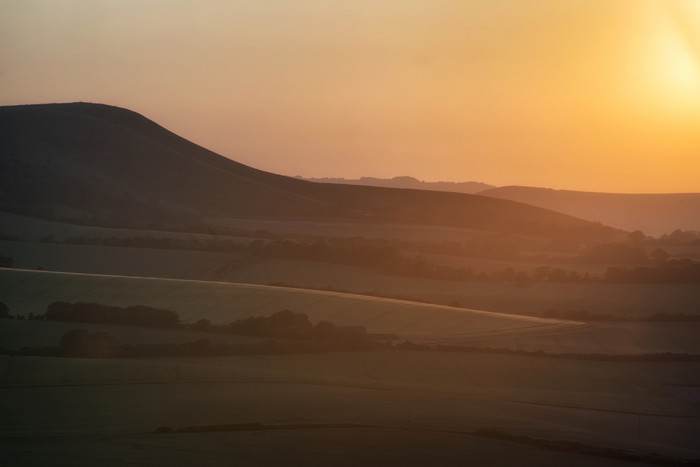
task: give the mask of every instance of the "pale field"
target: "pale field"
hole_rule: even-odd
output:
[[[0,269],[0,299],[9,305],[12,314],[42,314],[52,301],[84,301],[126,306],[139,304],[171,309],[179,313],[183,322],[193,322],[204,317],[215,323],[226,323],[251,316],[268,316],[283,309],[306,313],[312,321],[329,320],[338,325],[365,326],[371,333],[394,333],[400,337],[418,342],[563,353],[639,354],[652,353],[700,353],[700,323],[636,323],[614,322],[588,323],[544,319],[365,296],[330,292],[247,284],[63,273]],[[3,341],[32,341],[32,332],[8,326],[0,326],[0,347]]]
[[[158,277],[191,279],[208,279],[220,269],[225,267],[236,259],[236,255],[225,253],[190,250],[176,250],[64,244],[19,242],[0,241],[0,254],[13,257],[13,267],[23,269],[35,269],[42,268],[55,271],[82,272],[100,274],[113,274]]]
[[[479,465],[635,465],[598,458],[551,452],[517,444],[481,439],[468,435],[474,429],[489,427],[539,438],[580,441],[595,445],[694,458],[699,458],[700,410],[696,403],[678,396],[669,386],[700,387],[700,363],[632,363],[577,361],[549,358],[452,353],[377,351],[305,355],[172,359],[96,360],[35,357],[0,357],[0,409],[4,421],[0,428],[0,445],[9,465],[83,465],[100,460],[109,465],[213,465],[358,465],[463,465],[469,461]],[[280,431],[162,435],[149,433],[158,427],[250,423],[273,424],[359,424],[365,428],[324,428]],[[62,453],[65,464],[51,464],[51,454]]]
[[[120,306],[145,305],[170,309],[179,312],[182,322],[193,322],[205,317],[215,323],[226,323],[252,316],[268,316],[283,309],[306,313],[312,321],[329,320],[338,325],[365,326],[370,333],[395,333],[407,338],[444,338],[477,337],[516,333],[534,333],[580,327],[581,323],[493,313],[397,300],[329,292],[246,284],[63,273],[6,269],[0,269],[0,296],[14,314],[42,314],[52,301],[77,301],[94,302]]]
[[[328,286],[360,293],[383,294],[427,301],[444,305],[456,302],[465,307],[506,313],[538,315],[550,308],[566,311],[586,310],[593,313],[608,313],[621,317],[640,317],[660,312],[700,314],[700,288],[695,284],[609,284],[587,283],[531,283],[524,287],[518,287],[515,283],[442,281],[385,275],[366,268],[299,260],[271,259],[243,259],[233,254],[185,250],[170,250],[0,241],[0,254],[14,256],[16,268],[36,269],[39,265],[48,270],[85,273],[127,275],[258,284],[282,283],[300,286],[324,288]],[[504,263],[484,265],[483,260],[473,260],[485,267],[501,270]]]
[[[277,282],[294,285],[321,288],[329,286],[352,291],[400,296],[443,304],[457,303],[466,307],[506,313],[538,315],[548,309],[575,311],[586,310],[592,313],[609,313],[615,316],[632,318],[646,316],[659,312],[700,314],[700,288],[695,284],[616,284],[594,283],[540,283],[532,282],[523,287],[511,282],[443,281],[406,277],[389,276],[362,268],[338,265],[329,265],[317,262],[270,259],[252,263],[238,264],[233,262],[221,271],[216,280],[236,282],[263,284]]]

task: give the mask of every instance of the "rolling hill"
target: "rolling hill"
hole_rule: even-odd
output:
[[[533,187],[507,186],[480,191],[479,195],[522,202],[531,205],[553,210],[629,231],[640,230],[646,234],[656,236],[672,232],[677,229],[686,230],[700,230],[700,193],[638,194],[602,193],[561,190]]]
[[[358,179],[332,178],[328,177],[314,178],[310,178],[296,177],[309,181],[321,183],[331,183],[355,185],[377,186],[381,187],[443,191],[473,194],[496,187],[484,183],[472,181],[464,182],[446,182],[442,181],[434,182],[422,181],[410,176],[398,176],[390,179],[385,179],[373,177],[362,177]]]
[[[169,229],[174,228],[206,229],[205,218],[242,217],[301,219],[341,219],[366,222],[389,222],[455,226],[495,231],[547,236],[573,232],[598,237],[611,235],[613,229],[550,211],[505,200],[459,193],[315,183],[257,170],[214,153],[183,139],[135,112],[102,104],[72,103],[0,107],[0,209],[38,217],[109,226]]]

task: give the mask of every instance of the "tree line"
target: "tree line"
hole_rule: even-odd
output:
[[[700,262],[695,262],[688,259],[682,259],[678,260],[670,260],[656,264],[653,266],[641,266],[625,269],[618,267],[611,267],[607,269],[604,278],[604,282],[617,283],[700,283]]]
[[[141,305],[124,307],[85,302],[77,302],[73,303],[62,301],[57,301],[49,304],[44,315],[35,316],[34,319],[52,321],[60,321],[122,325],[142,327],[167,328],[180,328],[180,319],[178,314],[171,310]]]
[[[370,335],[363,326],[337,326],[332,322],[323,320],[313,324],[305,313],[296,313],[289,310],[282,310],[267,317],[263,316],[250,317],[225,324],[212,324],[207,318],[188,324],[181,323],[179,315],[175,311],[139,305],[126,307],[112,306],[97,303],[75,302],[54,302],[48,305],[45,315],[33,315],[33,320],[111,324],[155,328],[164,328],[265,338],[259,342],[247,344],[211,343],[207,338],[182,343],[120,344],[117,338],[106,332],[92,332],[79,328],[68,331],[61,337],[58,348],[26,349],[24,354],[81,357],[148,357],[234,355],[291,353],[347,350],[360,350],[377,347],[379,337],[383,340],[395,337]]]

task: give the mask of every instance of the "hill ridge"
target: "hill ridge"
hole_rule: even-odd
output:
[[[568,213],[576,217],[598,222],[618,228],[630,231],[640,230],[647,234],[656,236],[669,233],[675,230],[700,230],[700,193],[616,193],[592,192],[523,186],[503,186],[479,192],[481,196],[518,201],[556,211]]]
[[[217,154],[170,131],[134,111],[104,104],[73,103],[0,107],[0,191],[3,201],[0,209],[48,218],[115,225],[143,224],[180,225],[200,224],[205,217],[260,217],[352,220],[366,222],[410,223],[464,227],[500,232],[549,236],[575,232],[595,237],[611,236],[615,230],[553,211],[477,195],[419,190],[315,183],[258,170]]]

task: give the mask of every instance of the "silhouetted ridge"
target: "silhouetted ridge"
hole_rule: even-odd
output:
[[[103,104],[71,103],[0,107],[0,179],[1,209],[48,218],[121,226],[146,225],[162,228],[202,223],[205,217],[259,217],[356,220],[367,222],[392,222],[445,225],[546,236],[568,233],[602,236],[609,234],[611,229],[553,212],[504,200],[465,194],[405,189],[314,183],[258,170],[216,154],[177,135],[135,112]]]
[[[478,194],[501,199],[522,201],[528,204],[569,214],[581,218],[602,223],[626,230],[640,230],[649,235],[659,235],[679,229],[684,230],[700,230],[700,193],[636,194],[586,192],[533,187],[507,186],[486,190]]]

